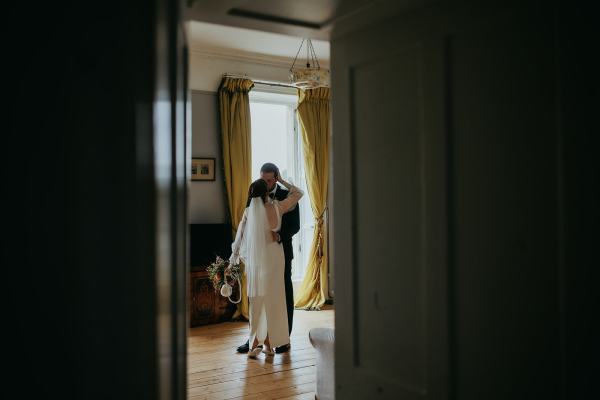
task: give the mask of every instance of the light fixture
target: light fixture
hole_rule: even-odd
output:
[[[293,86],[303,89],[308,89],[320,87],[329,87],[329,70],[323,69],[320,67],[314,48],[310,39],[303,39],[292,65],[290,68],[290,81]],[[298,67],[294,68],[299,55],[305,42],[306,42],[306,67],[304,68]]]

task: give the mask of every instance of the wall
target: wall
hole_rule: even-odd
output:
[[[247,74],[250,79],[284,83],[288,82],[289,67],[293,61],[283,62],[277,59],[266,57],[247,57],[241,58],[234,55],[221,54],[217,55],[210,53],[192,49],[190,53],[190,66],[189,81],[190,89],[217,92],[223,73],[238,74]]]
[[[217,92],[223,73],[247,74],[251,79],[275,82],[287,82],[289,64],[278,60],[258,57],[239,59],[231,55],[216,55],[192,49],[190,53],[189,80],[190,84],[192,104],[191,118],[192,122],[192,157],[216,157],[216,176],[214,182],[191,182],[189,189],[189,198],[188,207],[190,223],[225,223],[228,219],[227,200],[225,192],[218,114],[218,99]]]
[[[191,95],[192,103],[191,107],[192,117],[192,140],[191,151],[192,157],[208,157],[216,159],[215,170],[215,181],[192,181],[188,187],[189,198],[188,207],[189,223],[223,223],[227,221],[228,215],[224,183],[222,156],[220,145],[220,137],[218,117],[218,100],[217,93],[193,90]]]
[[[595,361],[590,354],[597,342],[585,322],[592,313],[589,267],[598,255],[591,243],[593,202],[598,202],[588,189],[595,180],[591,164],[590,106],[597,103],[596,90],[587,86],[593,73],[580,57],[587,49],[576,41],[589,36],[585,28],[574,29],[579,16],[558,31],[564,56],[557,52],[556,17],[576,10],[559,10],[532,2],[512,2],[492,6],[478,4],[435,8],[378,22],[369,28],[332,38],[333,100],[335,191],[334,254],[340,272],[336,277],[336,397],[346,399],[547,399],[566,398],[596,398],[583,392],[597,387],[587,370],[576,364],[578,354]],[[386,186],[386,202],[361,188]]]

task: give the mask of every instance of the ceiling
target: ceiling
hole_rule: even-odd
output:
[[[220,54],[254,57],[268,57],[274,62],[283,64],[294,58],[303,38],[311,38],[319,61],[329,64],[329,41],[332,36],[342,34],[348,30],[355,30],[399,12],[405,12],[441,1],[437,0],[186,0],[185,18],[188,22],[191,49]],[[306,58],[305,49],[302,57]]]
[[[187,0],[186,19],[193,21],[200,21],[223,25],[234,26],[283,34],[298,37],[304,37],[328,41],[333,22],[340,19],[372,6],[381,1],[375,0]]]
[[[196,21],[191,21],[188,25],[188,38],[192,49],[211,53],[265,56],[275,59],[280,59],[285,63],[294,58],[302,42],[302,38],[288,35],[243,28]],[[328,64],[329,58],[329,42],[322,40],[312,40],[313,47],[319,61]],[[306,45],[304,45],[298,59],[306,60]]]

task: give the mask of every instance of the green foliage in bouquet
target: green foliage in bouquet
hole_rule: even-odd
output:
[[[217,255],[215,262],[211,263],[206,269],[213,284],[214,290],[219,291],[226,280],[231,285],[235,282],[237,282],[237,280],[241,275],[241,270],[240,265],[232,265],[227,261],[218,256]]]

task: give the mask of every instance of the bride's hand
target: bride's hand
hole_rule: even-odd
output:
[[[285,187],[289,189],[291,185],[290,184],[289,182],[288,182],[280,176],[278,176],[277,179],[277,181],[283,185]]]

